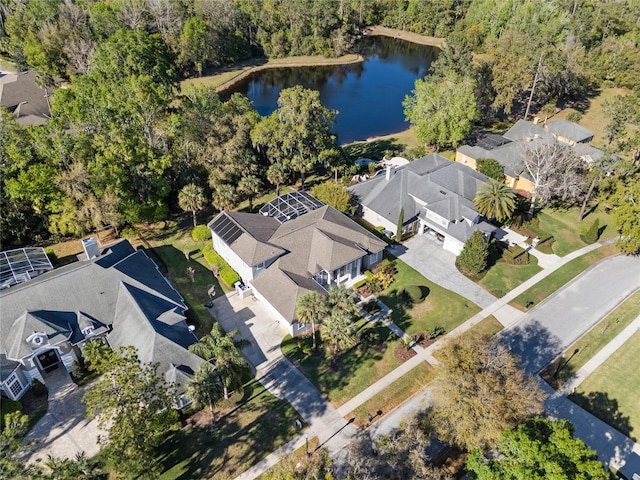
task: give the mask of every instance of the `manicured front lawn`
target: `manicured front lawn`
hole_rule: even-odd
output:
[[[492,266],[477,283],[490,293],[499,298],[503,297],[507,293],[526,281],[542,270],[538,265],[537,259],[532,255],[530,255],[530,264],[526,265],[514,265],[501,261]]]
[[[603,364],[580,385],[575,394],[568,397],[573,401],[618,430],[636,441],[640,438],[640,408],[638,408],[638,399],[640,395],[640,371],[637,367],[640,356],[640,332],[637,332]]]
[[[312,353],[310,345],[312,340],[308,337],[294,339],[290,336],[285,337],[281,347],[283,352],[302,372],[334,406],[338,407],[393,370],[401,364],[395,356],[394,351],[399,342],[386,326],[380,325],[372,328],[378,329],[382,341],[380,345],[366,348],[352,348],[341,353],[336,359],[332,359],[331,353],[320,342],[317,353]],[[359,332],[370,327],[365,319],[360,319],[358,323]]]
[[[169,436],[158,452],[157,459],[166,468],[161,479],[196,479],[205,478],[225,480],[235,477],[290,440],[295,436],[296,430],[293,424],[295,419],[299,418],[294,409],[287,403],[278,399],[266,391],[255,379],[245,386],[243,403],[236,409],[231,411],[211,425],[185,427]]]
[[[490,315],[475,325],[468,331],[473,333],[485,336],[492,336],[499,332],[504,328],[502,324],[492,315]]]
[[[380,300],[392,309],[391,317],[394,323],[410,335],[427,332],[438,326],[443,327],[447,333],[480,311],[479,307],[465,298],[430,281],[405,263],[398,259],[394,259],[397,273],[391,286],[379,296]],[[413,306],[407,305],[401,294],[406,287],[416,285],[423,288],[428,293],[424,301]]]
[[[510,302],[511,305],[523,311],[526,311],[528,302],[533,302],[532,305],[537,304],[566,284],[590,266],[607,257],[617,254],[619,250],[613,245],[605,245],[572,260],[537,283]]]
[[[554,236],[554,240],[553,249],[554,253],[560,256],[564,256],[587,245],[581,240],[580,235],[581,230],[587,228],[597,219],[599,220],[599,226],[602,233],[598,241],[606,240],[610,238],[614,238],[617,234],[611,226],[611,216],[600,207],[595,208],[595,210],[587,215],[581,222],[577,222],[577,216],[579,212],[579,207],[567,209],[555,209],[547,208],[538,214],[540,224],[540,228],[550,233]]]
[[[640,313],[640,289],[626,299],[613,311],[603,319],[580,339],[565,350],[565,358],[560,357],[545,368],[541,375],[552,387],[558,388],[563,384],[587,362],[632,322]]]
[[[436,378],[436,370],[431,366],[423,362],[370,399],[345,416],[346,419],[355,418],[355,425],[361,428],[367,427],[369,413],[374,416],[380,410],[383,416],[388,413],[413,395],[427,386]],[[382,416],[376,416],[375,421],[379,420]]]

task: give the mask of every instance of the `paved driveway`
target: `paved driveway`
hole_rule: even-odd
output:
[[[29,463],[39,459],[45,459],[49,454],[57,458],[73,458],[79,453],[83,452],[90,458],[99,452],[98,436],[101,432],[98,427],[96,419],[90,420],[85,417],[86,412],[85,405],[80,401],[86,387],[79,387],[71,381],[68,373],[62,368],[58,368],[44,379],[49,391],[47,412],[27,435],[24,442],[27,446],[25,450],[25,457]]]
[[[591,268],[558,292],[526,314],[512,326],[502,331],[500,335],[508,344],[510,349],[521,357],[525,369],[532,373],[536,373],[550,362],[568,346],[588,330],[630,294],[640,287],[640,257],[618,256],[603,261]]]
[[[389,251],[430,280],[441,286],[457,293],[485,309],[498,299],[460,273],[455,266],[456,256],[442,248],[442,243],[426,235],[416,235],[402,245],[389,247]]]

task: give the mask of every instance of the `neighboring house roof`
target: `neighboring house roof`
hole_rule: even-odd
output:
[[[159,362],[162,372],[166,374],[171,364],[191,369],[203,361],[186,350],[189,345],[197,342],[197,338],[188,329],[184,315],[186,306],[182,298],[143,251],[135,251],[129,242],[124,240],[107,248],[103,254],[95,259],[82,261],[42,274],[37,278],[0,292],[0,351],[15,361],[30,353],[31,348],[24,340],[35,331],[46,333],[50,344],[55,344],[66,336],[73,343],[83,340],[82,329],[89,325],[103,332],[109,324],[113,327],[107,337],[112,346],[131,345],[136,346],[140,359],[145,362]]]
[[[604,156],[604,152],[588,144],[583,143],[579,143],[574,146],[574,150],[576,154],[588,162],[592,162],[600,160]]]
[[[388,180],[384,176],[376,177],[348,188],[360,204],[393,223],[397,222],[401,207],[404,207],[405,222],[414,221],[418,216],[428,222],[432,221],[426,218],[427,209],[450,221],[448,228],[438,225],[438,229],[443,229],[459,240],[465,241],[478,226],[468,225],[463,219],[473,222],[479,215],[473,203],[478,187],[489,179],[486,176],[462,164],[450,161],[438,155],[432,154],[416,160],[401,168]],[[487,223],[486,230],[491,230]],[[469,229],[462,225],[467,224]]]
[[[522,141],[528,138],[530,139],[537,138],[536,136],[544,138],[549,137],[549,133],[544,128],[539,125],[520,119],[502,136],[515,142]]]
[[[12,360],[8,359],[6,355],[0,352],[0,382],[6,381],[17,368],[21,366],[19,362]]]
[[[21,124],[26,125],[43,125],[50,117],[50,110],[47,96],[51,94],[53,89],[46,90],[37,86],[35,81],[37,73],[33,70],[21,73],[0,73],[0,104],[6,108],[16,116],[16,121]]]
[[[296,319],[295,309],[298,296],[309,291],[325,292],[323,288],[313,280],[313,276],[323,270],[332,271],[368,254],[382,251],[387,244],[343,214],[332,207],[325,205],[281,224],[277,221],[261,215],[221,212],[209,225],[215,234],[227,232],[220,228],[224,218],[231,219],[241,231],[238,236],[230,236],[231,242],[224,241],[247,264],[255,258],[251,256],[252,250],[243,250],[247,245],[260,244],[279,257],[251,281],[253,287],[287,320],[293,323]],[[267,235],[273,225],[277,226],[267,239]],[[258,238],[254,237],[251,232],[255,233]]]
[[[594,136],[594,133],[586,128],[579,125],[579,124],[566,120],[561,119],[559,120],[555,120],[548,122],[546,128],[551,134],[569,139],[577,143],[588,142],[592,140]]]

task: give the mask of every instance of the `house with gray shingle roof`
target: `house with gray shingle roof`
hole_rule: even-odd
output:
[[[296,314],[297,298],[310,291],[326,294],[330,285],[351,285],[364,277],[363,273],[381,260],[386,243],[340,212],[313,199],[314,203],[308,201],[300,215],[288,213],[287,219],[276,212],[276,208],[266,208],[276,216],[223,211],[209,223],[214,248],[241,277],[245,285],[250,287],[254,296],[265,304],[278,320],[295,336],[308,331],[308,325],[299,323]],[[281,204],[290,203],[286,198],[273,201]]]
[[[401,209],[403,213],[403,233],[414,232],[419,234],[430,233],[442,240],[444,248],[457,255],[460,253],[464,244],[475,230],[481,230],[488,238],[495,229],[476,211],[473,201],[479,186],[488,181],[488,177],[458,163],[452,162],[436,154],[432,154],[413,161],[405,166],[396,169],[392,166],[388,168],[385,176],[377,176],[348,188],[360,206],[359,213],[367,221],[373,225],[380,226],[395,232]]]
[[[185,314],[187,308],[183,299],[143,251],[135,251],[126,239],[103,250],[85,251],[84,260],[47,272],[32,280],[7,288],[0,293],[0,384],[5,395],[12,399],[18,399],[25,393],[34,378],[46,383],[48,372],[60,368],[71,371],[73,363],[81,357],[84,344],[90,339],[104,338],[111,347],[134,346],[141,361],[145,363],[159,363],[159,370],[167,381],[175,383],[183,406],[187,403],[184,394],[188,381],[203,360],[187,351],[190,345],[198,341],[187,324]]]
[[[571,146],[576,154],[588,164],[603,158],[604,152],[590,145],[595,133],[575,123],[565,120],[554,120],[543,126],[523,120],[518,120],[508,131],[501,135],[486,133],[479,136],[475,145],[463,145],[457,148],[455,161],[476,169],[476,160],[480,158],[488,158],[496,160],[503,168],[506,184],[515,190],[533,194],[534,184],[525,166],[523,158],[532,142],[560,142]]]

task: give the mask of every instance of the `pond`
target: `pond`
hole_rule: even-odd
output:
[[[239,92],[248,97],[261,115],[265,116],[276,110],[278,97],[281,89],[299,85],[319,91],[323,105],[339,111],[335,128],[340,143],[345,144],[378,136],[400,132],[409,126],[404,117],[402,101],[413,89],[415,80],[426,75],[432,62],[437,56],[438,48],[418,45],[388,37],[364,37],[359,44],[360,51],[366,60],[356,64],[334,66],[268,69],[256,73],[238,84],[227,93]]]

